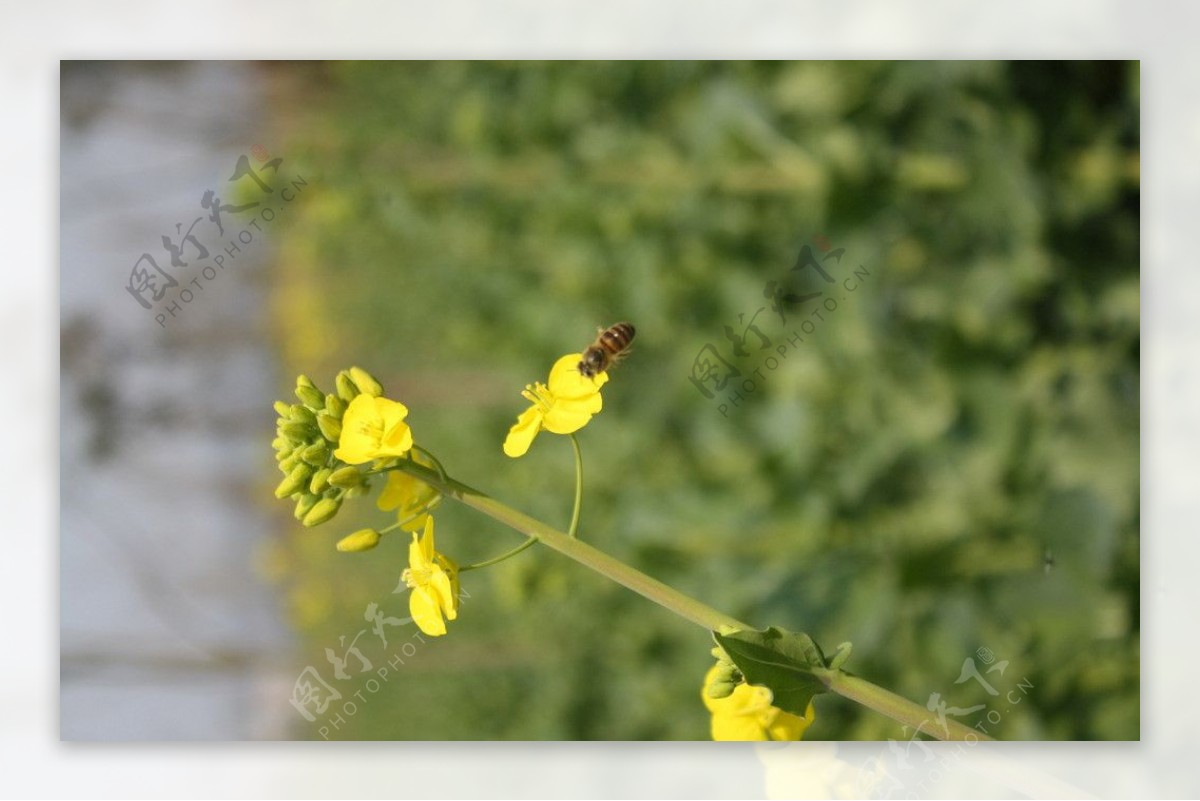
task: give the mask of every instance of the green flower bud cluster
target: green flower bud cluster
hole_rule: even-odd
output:
[[[276,437],[272,443],[279,469],[285,476],[274,491],[278,499],[295,499],[295,517],[308,528],[324,523],[336,515],[344,499],[367,493],[369,479],[356,467],[348,465],[334,457],[341,434],[342,418],[350,402],[363,392],[377,397],[383,390],[374,378],[358,367],[337,374],[336,393],[325,394],[304,374],[297,378],[295,394],[300,403],[275,402],[274,408],[278,415]]]
[[[722,647],[718,645],[711,650],[712,655],[716,658],[718,670],[714,675],[712,680],[704,690],[709,698],[718,699],[729,697],[733,693],[735,688],[744,681],[744,677],[730,659]]]

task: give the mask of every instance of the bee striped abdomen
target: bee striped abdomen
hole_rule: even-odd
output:
[[[614,325],[602,332],[599,337],[599,342],[612,356],[616,356],[628,348],[634,338],[635,330],[631,324],[624,322]]]
[[[612,325],[601,332],[597,338],[583,353],[578,368],[580,373],[586,377],[593,377],[608,370],[630,347],[636,332],[634,326],[626,321]]]

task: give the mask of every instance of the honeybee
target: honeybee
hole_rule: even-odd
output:
[[[626,354],[635,336],[635,327],[627,322],[620,322],[600,331],[596,339],[582,354],[578,369],[582,376],[593,378],[598,374],[607,371]]]

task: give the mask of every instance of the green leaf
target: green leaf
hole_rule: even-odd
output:
[[[748,684],[766,686],[773,693],[773,705],[789,713],[804,716],[813,696],[826,691],[825,686],[813,671],[826,669],[826,660],[819,646],[806,634],[790,632],[776,627],[770,627],[762,631],[746,630],[723,634],[714,632],[714,638],[745,677]]]

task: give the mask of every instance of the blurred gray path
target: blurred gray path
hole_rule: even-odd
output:
[[[263,426],[271,423],[272,365],[266,344],[264,267],[270,255],[269,236],[260,236],[202,290],[164,327],[124,289],[141,253],[152,252],[160,265],[172,270],[160,239],[208,212],[200,204],[205,189],[223,191],[239,157],[260,141],[263,96],[258,73],[245,65],[199,62],[187,64],[63,64],[61,91],[61,636],[61,737],[65,740],[235,739],[285,736],[291,677],[281,658],[289,644],[273,596],[252,568],[268,527],[261,494],[264,464]]]

